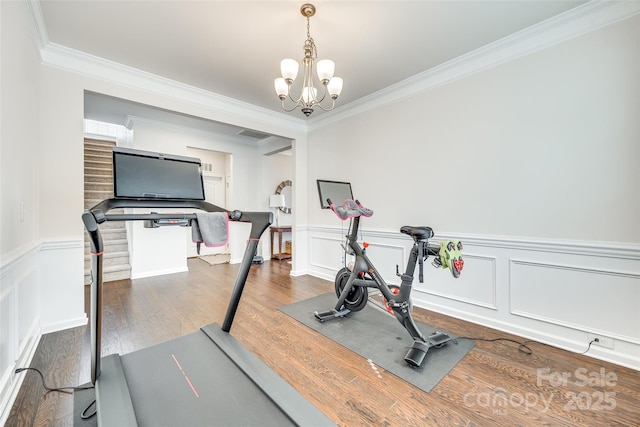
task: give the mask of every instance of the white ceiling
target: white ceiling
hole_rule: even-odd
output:
[[[271,110],[283,112],[273,88],[273,79],[279,76],[279,60],[290,57],[300,61],[303,55],[302,47],[306,36],[306,21],[299,10],[304,1],[208,1],[102,0],[86,1],[39,0],[48,40],[54,43]],[[319,57],[335,60],[336,74],[344,79],[344,89],[338,100],[339,105],[345,105],[415,75],[585,3],[584,1],[527,0],[497,1],[472,0],[412,1],[314,1],[318,12],[311,19],[310,30],[318,49]],[[288,113],[304,119],[300,110]],[[317,108],[312,117],[322,113]]]

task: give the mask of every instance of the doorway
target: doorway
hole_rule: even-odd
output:
[[[203,181],[205,193],[205,201],[212,204],[226,209],[230,205],[231,189],[232,189],[231,182],[232,155],[228,153],[192,147],[187,147],[187,156],[198,158],[202,161],[202,167]],[[230,256],[229,244],[221,247],[208,247],[201,245],[200,252],[200,256],[225,254]],[[187,246],[187,257],[199,257],[196,247],[193,243],[189,232]]]

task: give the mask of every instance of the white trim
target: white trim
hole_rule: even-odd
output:
[[[479,246],[483,246],[512,249],[520,249],[530,251],[536,251],[580,255],[584,255],[635,260],[640,260],[640,245],[632,243],[614,242],[569,240],[544,238],[526,237],[483,236],[470,234],[465,235],[459,233],[456,238],[464,240],[466,244]]]
[[[25,367],[30,366],[43,333],[36,330],[29,338],[18,358],[14,364],[10,365],[6,373],[0,380],[0,390],[7,389],[6,399],[0,403],[0,425],[4,425],[10,414],[11,410],[25,377],[24,373],[20,375],[15,374],[16,367]],[[17,380],[13,381],[14,376],[17,376]]]
[[[185,84],[93,55],[50,42],[40,3],[38,0],[27,0],[41,61],[45,65],[124,86],[153,93],[158,93],[172,99],[206,107],[223,112],[233,114],[239,117],[249,117],[263,123],[271,126],[275,123],[281,128],[287,129],[296,133],[301,132],[306,133],[306,120],[288,115],[284,112],[277,112]]]
[[[490,304],[485,302],[467,298],[463,298],[447,293],[428,290],[429,289],[423,290],[415,289],[415,292],[418,292],[436,296],[468,304],[474,305],[479,307],[486,308],[496,311],[498,310],[496,297],[497,295],[497,283],[496,266],[497,260],[495,257],[471,255],[469,254],[464,254],[464,259],[476,259],[487,260],[492,263],[492,278],[491,276],[492,299]]]
[[[241,116],[249,116],[265,124],[276,125],[297,132],[303,132],[343,120],[360,113],[413,96],[451,82],[590,32],[640,13],[640,2],[616,0],[593,0],[539,23],[437,66],[322,115],[306,120],[270,110],[204,90],[50,42],[39,2],[35,0],[28,0],[30,10],[42,61],[46,65],[140,90],[161,94],[173,99],[207,107]]]
[[[592,274],[610,275],[635,279],[640,281],[640,274],[631,272],[620,271],[616,271],[608,269],[594,268],[588,268],[564,264],[532,261],[512,258],[510,260],[512,264],[524,265],[531,266],[557,269],[591,273]]]
[[[116,143],[117,143],[117,138],[109,135],[104,135],[89,133],[85,133],[83,134],[85,139],[95,139],[99,140],[110,141]]]
[[[565,327],[579,331],[585,331],[600,335],[605,335],[614,339],[640,345],[640,337],[633,337],[590,327],[588,325],[575,323],[556,318],[552,318],[538,314],[516,309],[510,306],[509,311],[511,314],[551,324]],[[636,273],[623,271],[617,271],[609,269],[580,267],[566,264],[533,261],[510,258],[510,264],[517,265],[556,269],[585,273],[634,279],[640,284],[640,273]],[[511,265],[510,267],[510,273],[509,284],[513,283]]]
[[[70,239],[64,239],[52,241],[46,241],[41,244],[41,251],[54,250],[61,250],[69,249],[84,248],[84,241],[81,239],[74,239],[68,238]]]
[[[623,341],[634,344],[640,345],[640,339],[610,332],[611,331],[604,331],[593,328],[590,328],[584,325],[567,322],[523,311],[513,310],[510,312],[515,315],[516,315],[534,320],[540,321],[554,325],[557,325],[576,330],[576,331],[589,332],[598,335],[606,336],[613,339]]]
[[[248,116],[264,124],[272,126],[275,122],[279,127],[296,132],[306,132],[306,121],[288,115],[270,110],[166,78],[112,61],[50,42],[40,50],[43,64],[49,66],[93,78],[138,90],[161,94],[166,97],[175,100],[201,106],[236,116],[240,119]]]
[[[138,116],[128,115],[127,118],[127,128],[130,129],[137,123],[139,123],[164,129],[206,137],[213,138],[217,141],[231,143],[235,144],[239,143],[245,145],[257,147],[258,146],[256,142],[251,141],[241,138],[234,138],[234,137],[204,130],[196,129],[192,127],[183,126],[162,121],[150,119]]]
[[[178,273],[189,272],[188,267],[181,267],[177,268],[162,270],[148,271],[143,273],[133,274],[131,276],[131,280],[144,278],[164,275]]]
[[[498,319],[488,317],[435,303],[433,301],[414,299],[414,306],[422,308],[459,319],[515,335],[563,349],[575,353],[583,353],[587,348],[585,342],[574,339],[570,339],[551,333],[547,333],[538,329],[534,329]],[[588,356],[637,370],[640,369],[639,360],[628,354],[615,353],[608,349],[604,348],[597,348],[592,346],[586,354]]]
[[[16,367],[29,366],[34,354],[41,336],[40,319],[37,315],[23,320],[28,323],[26,332],[22,336],[19,330],[18,295],[21,290],[20,285],[32,275],[37,277],[39,269],[40,251],[42,244],[39,240],[24,245],[11,251],[2,258],[0,269],[0,279],[3,283],[2,291],[0,295],[0,302],[7,298],[9,322],[3,325],[3,344],[8,345],[7,351],[9,358],[0,375],[0,395],[3,399],[0,403],[0,426],[4,423],[8,417],[23,380],[24,375],[16,376],[14,372]],[[28,294],[26,297],[27,301],[32,295]]]
[[[49,42],[49,38],[39,0],[27,0],[26,3],[29,10],[30,14],[35,30],[36,43],[39,49],[40,50],[46,46]]]
[[[81,326],[85,326],[88,321],[86,314],[85,315],[76,317],[71,319],[67,319],[63,321],[49,324],[46,325],[42,325],[42,334],[50,333]]]
[[[326,265],[318,263],[313,261],[314,259],[313,252],[310,250],[311,255],[310,260],[310,265],[316,267],[318,267],[324,269],[332,270],[333,266]],[[332,238],[320,236],[315,236],[310,239],[330,241],[332,242],[336,242],[339,244],[343,242],[343,240],[342,239]]]
[[[329,113],[309,119],[307,126],[310,130],[329,125],[367,111],[408,98],[510,61],[533,53],[640,13],[640,1],[600,0],[593,0],[544,21],[425,71],[350,103],[337,108]]]
[[[0,280],[8,274],[14,266],[24,258],[32,255],[40,250],[42,243],[41,241],[36,241],[22,246],[11,251],[7,254],[3,256],[0,256]]]
[[[446,232],[439,232],[431,241],[436,242],[449,239],[462,240],[466,246],[474,246],[500,248],[515,250],[520,250],[594,256],[635,260],[640,260],[640,244],[621,242],[588,241],[529,237],[486,235]],[[367,237],[390,238],[397,239],[402,238],[408,240],[412,239],[396,230],[380,229],[370,229],[362,228],[359,234]],[[343,235],[347,233],[340,228],[327,226],[311,226],[306,229],[310,233],[317,233]]]
[[[574,352],[581,353],[587,349],[590,335],[596,334],[609,337],[616,341],[614,349],[591,347],[586,355],[635,369],[640,369],[640,360],[637,356],[640,345],[640,337],[623,326],[624,318],[612,323],[606,329],[596,323],[580,324],[568,314],[548,312],[535,310],[541,303],[544,307],[546,295],[542,295],[531,307],[513,307],[511,264],[515,263],[550,268],[549,274],[570,272],[570,285],[579,287],[582,275],[605,275],[625,282],[625,291],[617,298],[636,298],[635,283],[640,283],[640,244],[597,241],[576,241],[557,239],[469,234],[445,232],[438,234],[434,242],[449,238],[460,239],[465,245],[464,257],[469,260],[476,259],[489,261],[492,265],[473,274],[470,263],[463,274],[472,274],[467,282],[471,286],[481,286],[485,288],[484,297],[479,301],[473,297],[473,292],[449,292],[445,284],[448,279],[440,274],[433,274],[429,280],[434,286],[414,284],[413,302],[415,306],[548,344]],[[316,239],[337,243],[345,233],[340,227],[321,226],[308,226],[305,231],[309,238],[309,250]],[[338,269],[335,265],[331,268],[325,265],[326,255],[310,253],[307,273],[332,282]],[[363,229],[361,238],[398,244],[405,240],[408,248],[411,244],[411,239],[395,230]],[[576,306],[570,309],[579,310],[579,301],[590,302],[607,293],[606,289],[599,288],[582,295],[576,295]],[[296,271],[295,276],[303,272]],[[630,313],[627,306],[625,313]]]

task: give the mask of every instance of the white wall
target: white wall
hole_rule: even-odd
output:
[[[640,361],[640,161],[640,14],[628,19],[461,78],[379,107],[313,126],[309,134],[309,194],[316,194],[315,179],[350,180],[356,197],[376,212],[372,218],[363,221],[365,239],[377,241],[377,260],[388,260],[385,266],[393,279],[394,263],[404,263],[409,242],[398,235],[401,225],[428,225],[434,228],[437,238],[458,237],[466,241],[466,266],[461,281],[446,280],[443,273],[428,275],[430,283],[417,286],[415,301],[418,305],[577,351],[585,351],[591,332],[616,338],[613,350],[592,347],[591,354],[639,369]],[[309,273],[329,278],[339,266],[340,221],[330,212],[321,210],[313,197],[309,197]]]
[[[430,224],[441,237],[462,237],[467,243],[464,277],[452,283],[443,272],[432,271],[415,296],[416,304],[575,350],[584,350],[590,333],[604,333],[614,338],[614,350],[592,348],[589,354],[637,368],[640,343],[638,329],[640,233],[639,145],[639,16],[633,17],[474,74],[359,113],[340,113],[310,124],[309,136],[304,121],[269,112],[52,45],[36,30],[30,2],[0,2],[1,35],[0,172],[0,308],[0,401],[3,418],[16,384],[12,372],[15,365],[27,362],[41,332],[83,323],[83,228],[80,218],[83,208],[83,97],[86,90],[286,137],[293,142],[294,214],[292,218],[295,249],[292,274],[314,274],[330,278],[339,266],[340,226],[333,215],[317,208],[316,178],[352,181],[356,195],[377,212],[365,225],[365,234],[371,235],[385,271],[404,261],[408,241],[396,232],[402,224]],[[260,209],[266,201],[265,183],[255,185],[262,172],[238,169],[234,185],[257,186],[232,201],[235,209]],[[631,2],[617,2],[612,8],[627,7]],[[599,17],[584,19],[598,24]]]
[[[232,155],[233,163],[231,204],[226,209],[249,211],[268,211],[268,203],[261,199],[261,156],[256,146],[225,142],[217,139],[212,135],[162,123],[145,120],[133,120],[133,148],[179,155],[188,155],[188,147],[226,152]],[[156,229],[144,229],[142,222],[132,222],[130,228],[132,278],[145,277],[178,272],[187,270],[187,248],[186,243],[191,232],[191,228],[167,227]],[[232,262],[240,262],[246,246],[249,230],[246,225],[231,222],[230,227],[230,250]],[[265,234],[262,239],[269,239]]]
[[[267,206],[269,205],[269,196],[275,193],[276,189],[281,182],[288,180],[293,181],[293,156],[284,154],[274,154],[262,156],[262,194]],[[295,209],[292,209],[292,214],[287,214],[280,211],[276,213],[274,208],[269,208],[274,214],[274,227],[276,222],[276,215],[278,215],[278,222],[280,226],[292,226],[295,213]],[[269,259],[271,255],[271,243],[269,233],[265,233],[262,240],[262,253],[265,259]],[[292,239],[292,233],[283,233],[283,247],[285,241]],[[278,252],[277,243],[274,246],[274,251]],[[297,185],[294,180],[293,186]]]
[[[19,387],[19,379],[12,374],[16,366],[26,362],[30,353],[34,351],[40,331],[41,291],[38,266],[40,246],[38,220],[38,185],[37,120],[39,59],[29,27],[29,16],[25,5],[17,2],[0,2],[0,191],[2,195],[0,206],[0,425],[8,414],[7,404]]]
[[[83,144],[84,92],[90,91],[277,135],[306,143],[306,129],[303,121],[270,112],[111,63],[47,43],[46,34],[39,33],[37,2],[0,2],[1,34],[1,129],[0,160],[1,164],[0,245],[0,320],[2,346],[0,352],[0,424],[7,415],[13,395],[19,386],[12,371],[16,364],[27,364],[41,333],[83,324],[87,320],[84,311],[83,270],[83,228],[81,217],[83,210]],[[234,199],[233,207],[245,210],[265,210],[258,194],[249,190]],[[259,167],[248,170],[238,169],[235,185],[246,188],[255,185],[260,176]]]
[[[207,119],[220,121],[256,130],[290,136],[290,138],[305,141],[307,135],[294,123],[280,121],[261,111],[243,111],[244,106],[230,105],[224,106],[211,94],[206,94],[148,76],[143,76],[126,69],[103,67],[95,61],[67,52],[58,52],[54,47],[48,46],[42,50],[44,62],[40,69],[41,97],[39,101],[40,120],[39,135],[44,135],[39,145],[42,161],[40,168],[48,174],[40,181],[40,221],[41,237],[46,241],[75,242],[81,248],[84,230],[80,217],[83,210],[83,100],[85,91],[100,93]],[[231,203],[232,209],[249,210],[266,210],[254,186],[259,188],[260,166],[259,156],[253,154],[253,149],[238,147],[230,148],[232,144],[224,143],[214,147],[192,138],[188,144],[197,148],[211,148],[234,153],[234,163],[248,166],[234,168],[234,187],[238,189]],[[82,296],[82,256],[80,251],[77,269],[67,269],[65,265],[60,265],[61,271],[51,271],[51,277],[63,277],[67,279],[46,285],[61,301],[70,302],[75,307],[69,310],[67,302],[56,311],[58,316],[76,318],[70,312],[83,311]],[[53,174],[54,165],[64,165],[63,169]],[[236,247],[244,247],[245,241],[243,237]],[[170,146],[171,142],[165,138],[161,144]],[[75,66],[83,72],[72,72]],[[155,132],[167,136],[171,132]],[[142,131],[142,125],[138,125],[137,131]],[[186,137],[178,131],[179,138]],[[241,236],[241,232],[231,234]]]
[[[206,201],[222,207],[226,209],[229,204],[228,199],[233,191],[231,186],[232,182],[232,163],[233,159],[231,154],[217,151],[201,149],[190,147],[186,150],[190,157],[195,157],[201,159],[203,166],[203,178]],[[217,247],[208,247],[205,245],[200,245],[200,255],[211,255],[216,254],[229,253],[229,246]],[[187,240],[187,257],[194,257],[198,255],[197,245],[193,244],[192,233],[189,232]],[[205,170],[207,163],[211,167],[210,171]]]
[[[346,179],[352,182],[355,195],[378,211],[369,227],[429,221],[437,230],[471,233],[622,242],[640,242],[640,202],[639,133],[640,59],[638,45],[640,17],[636,17],[434,89],[314,131],[310,135],[310,178]],[[330,224],[324,212],[313,207],[312,222]],[[308,189],[315,192],[315,182],[310,182]],[[394,206],[405,207],[399,215]]]

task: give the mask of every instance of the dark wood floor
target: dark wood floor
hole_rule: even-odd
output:
[[[328,416],[341,426],[381,425],[388,426],[471,426],[504,425],[561,426],[640,426],[640,374],[636,371],[540,344],[531,344],[533,355],[522,354],[514,343],[478,341],[476,346],[430,393],[426,393],[383,371],[379,377],[366,360],[279,312],[278,307],[334,290],[333,283],[307,276],[291,277],[289,264],[283,260],[252,267],[231,334],[263,360]],[[208,323],[222,321],[238,265],[210,265],[198,259],[190,259],[188,272],[152,278],[112,282],[105,285],[104,354],[129,352],[189,333]],[[44,335],[31,365],[42,370],[48,383],[56,386],[81,384],[89,381],[88,335],[85,326]],[[27,371],[25,380],[5,426],[64,426],[72,424],[73,396],[60,393],[44,393],[36,373]],[[417,320],[460,336],[524,339],[484,327],[420,309],[414,309]],[[557,383],[538,375],[539,369],[546,369]],[[566,382],[560,380],[563,373],[572,375]],[[584,376],[593,380],[585,385]]]

